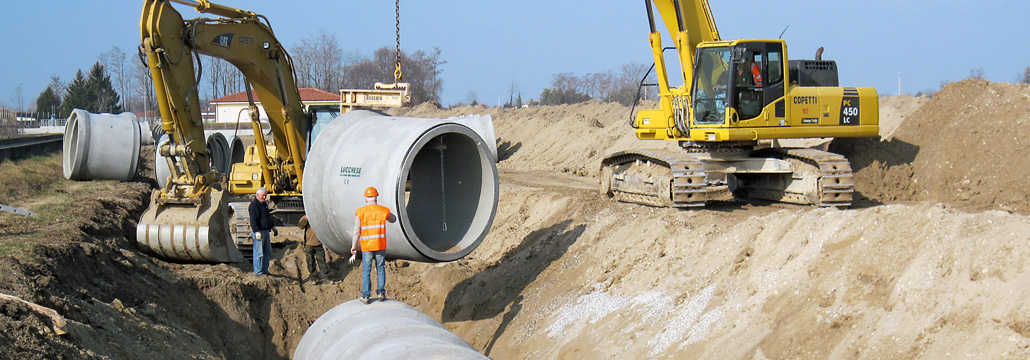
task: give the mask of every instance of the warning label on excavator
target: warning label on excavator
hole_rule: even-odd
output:
[[[857,126],[860,122],[859,118],[860,112],[860,100],[857,89],[853,88],[845,88],[843,98],[842,98],[840,118],[840,125],[852,125]]]

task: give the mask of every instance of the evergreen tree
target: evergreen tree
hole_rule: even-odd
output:
[[[88,93],[92,96],[92,100],[95,104],[91,112],[104,113],[119,113],[123,111],[119,103],[121,99],[111,83],[110,76],[99,62],[96,62],[91,69],[87,82]]]
[[[36,99],[37,111],[40,117],[48,118],[52,115],[55,119],[58,115],[61,108],[61,99],[49,85]]]
[[[91,102],[88,96],[87,82],[80,68],[76,73],[75,77],[68,86],[62,103],[60,115],[63,118],[67,118],[73,109],[83,109],[89,111],[90,104]]]
[[[1020,83],[1023,84],[1030,84],[1030,66],[1028,66],[1025,70],[1021,79]]]
[[[83,76],[81,69],[77,72],[74,80],[68,86],[62,105],[61,117],[68,117],[73,109],[81,109],[93,113],[119,113],[123,111],[119,103],[120,97],[113,87],[109,76],[100,63],[96,62],[91,69],[88,78]]]

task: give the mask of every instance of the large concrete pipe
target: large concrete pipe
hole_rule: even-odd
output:
[[[93,114],[81,109],[74,109],[66,123],[63,148],[63,171],[66,178],[72,180],[116,180],[129,181],[133,179],[137,169],[140,147],[140,125],[131,113],[123,113],[118,115],[106,114]]]
[[[429,262],[446,262],[460,259],[475,249],[487,234],[495,215],[498,196],[498,178],[494,156],[489,147],[495,143],[491,125],[488,136],[482,136],[463,123],[481,123],[490,121],[489,115],[478,115],[447,119],[435,119],[392,117],[369,111],[351,111],[338,117],[323,130],[312,146],[304,172],[304,204],[310,223],[322,242],[331,250],[339,254],[349,254],[356,209],[365,205],[363,192],[366,187],[373,186],[379,190],[379,204],[388,207],[398,218],[397,222],[387,224],[387,258]]]
[[[406,359],[427,358],[450,359],[487,359],[464,340],[446,329],[437,321],[400,301],[388,300],[384,302],[376,301],[367,305],[354,299],[331,309],[316,320],[304,334],[293,354],[293,359],[301,360],[356,359]]]

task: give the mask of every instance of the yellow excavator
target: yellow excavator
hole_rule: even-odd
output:
[[[162,130],[171,140],[157,150],[167,161],[171,176],[164,187],[153,191],[150,206],[137,225],[137,242],[162,257],[181,260],[219,262],[242,261],[243,257],[232,240],[227,190],[237,196],[252,194],[262,185],[281,207],[300,208],[305,158],[315,122],[330,121],[339,110],[336,106],[306,108],[302,103],[295,82],[292,59],[276,38],[265,17],[256,13],[200,0],[196,2],[181,0],[147,0],[142,11],[140,26],[143,52],[152,76],[160,111]],[[273,144],[265,140],[254,98],[250,99],[249,112],[256,144],[247,149],[249,162],[234,164],[228,179],[211,166],[206,144],[197,87],[199,83],[194,63],[200,64],[199,54],[223,59],[240,69],[246,78],[249,98],[251,85],[267,115]],[[220,16],[215,19],[199,18],[184,21],[180,13],[173,8],[172,2],[192,6],[199,12]]]
[[[788,60],[786,43],[782,40],[721,40],[706,0],[645,0],[650,28],[649,42],[655,61],[660,108],[640,110],[631,121],[638,139],[676,141],[682,150],[631,150],[614,153],[601,160],[600,192],[621,201],[655,206],[703,207],[708,200],[719,198],[755,199],[822,206],[849,207],[853,193],[852,171],[848,160],[840,155],[811,148],[787,148],[774,146],[781,139],[845,137],[872,137],[878,134],[878,96],[874,88],[839,87],[835,61],[821,60],[821,48],[816,60]],[[666,50],[675,53],[683,81],[681,87],[671,87],[665,57]],[[664,48],[654,13],[656,7],[675,46]]]

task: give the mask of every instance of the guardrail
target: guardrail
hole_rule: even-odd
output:
[[[28,155],[48,153],[54,151],[60,151],[63,143],[63,134],[56,134],[54,135],[30,136],[24,136],[0,139],[0,159],[8,159],[24,157]]]

